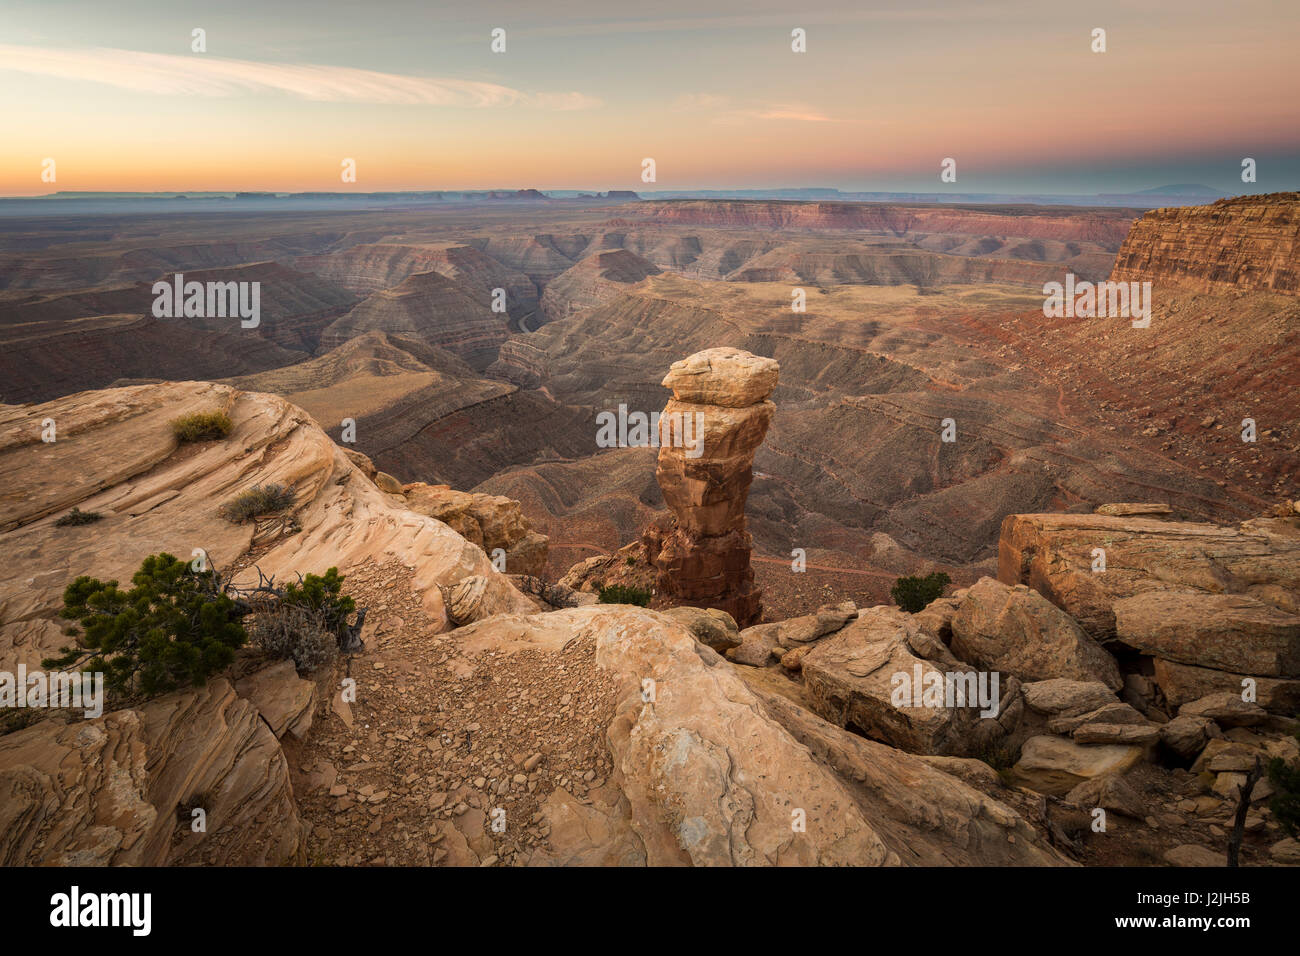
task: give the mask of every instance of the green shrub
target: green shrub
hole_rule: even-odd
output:
[[[322,626],[338,638],[344,637],[348,627],[346,618],[356,610],[354,598],[341,594],[341,588],[344,578],[340,576],[336,567],[330,567],[323,576],[308,573],[300,584],[287,586],[280,602],[285,606],[301,608],[320,615]]]
[[[300,607],[278,607],[272,610],[256,615],[250,623],[250,629],[257,645],[270,656],[277,659],[292,659],[299,673],[310,674],[333,662],[338,657],[338,642],[336,636],[320,626],[317,616]]]
[[[257,587],[233,588],[213,570],[199,572],[168,553],[146,557],[127,592],[118,588],[118,583],[81,576],[65,589],[62,617],[78,623],[67,631],[78,640],[76,646],[62,648],[63,657],[42,660],[43,668],[58,669],[74,666],[104,673],[106,686],[114,694],[152,696],[189,684],[200,684],[232,663],[236,652],[253,635],[266,652],[278,658],[292,658],[300,671],[310,672],[333,660],[351,635],[347,619],[356,609],[354,598],[340,593],[343,579],[334,567],[321,576],[309,574],[283,589],[264,579]],[[241,620],[251,614],[248,630]],[[357,630],[365,611],[358,613]]]
[[[599,603],[610,604],[629,604],[648,608],[652,595],[648,589],[632,586],[616,584],[599,588]]]
[[[997,772],[1004,785],[1012,786],[1011,770],[1016,762],[1016,754],[1005,745],[996,743],[989,743],[975,757],[985,763]]]
[[[288,585],[273,606],[256,614],[251,625],[254,637],[259,646],[270,655],[279,658],[292,658],[300,673],[312,673],[333,661],[348,632],[348,618],[356,609],[354,599],[341,593],[343,579],[336,568],[330,568],[323,577],[308,573],[299,584]]]
[[[935,572],[923,577],[911,576],[898,578],[891,590],[891,596],[899,608],[910,613],[917,613],[942,594],[946,586],[951,583],[950,577],[944,572]]]
[[[92,512],[81,512],[78,507],[73,507],[71,511],[56,520],[55,525],[59,527],[84,525],[96,522],[103,518],[103,514]]]
[[[283,511],[292,507],[296,497],[291,487],[281,484],[271,483],[266,485],[257,485],[237,495],[221,506],[221,513],[229,520],[238,523],[260,515]]]
[[[68,632],[78,637],[78,647],[63,648],[64,657],[42,661],[44,667],[57,669],[83,662],[85,670],[103,671],[107,687],[113,692],[151,696],[189,683],[202,684],[209,676],[233,663],[234,651],[245,643],[248,634],[238,620],[243,612],[222,587],[218,576],[211,570],[198,572],[168,553],[149,556],[133,576],[131,590],[119,590],[117,580],[104,581],[81,575],[65,589],[62,616],[81,625],[79,635],[74,627]]]
[[[1290,764],[1282,758],[1276,757],[1268,761],[1268,779],[1275,789],[1275,793],[1270,800],[1269,808],[1275,819],[1289,837],[1300,840],[1300,765]]]
[[[175,436],[179,442],[194,442],[214,440],[227,437],[232,428],[232,421],[226,413],[219,411],[192,413],[173,420],[171,424]]]

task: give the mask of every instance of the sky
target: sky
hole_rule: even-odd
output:
[[[37,195],[60,190],[159,191],[564,188],[667,190],[814,187],[883,191],[1117,194],[1175,183],[1199,183],[1232,194],[1300,189],[1300,3],[1295,0],[1129,0],[1102,2],[932,0],[801,2],[690,0],[475,0],[347,0],[0,0],[0,195]],[[1241,162],[1256,160],[1257,183],[1241,182]],[[956,182],[940,181],[941,163],[955,159]],[[794,29],[806,31],[806,53],[791,50]],[[505,30],[505,52],[491,50],[493,29]],[[342,181],[343,160],[355,161],[356,183]],[[1105,29],[1106,52],[1093,52],[1095,28]],[[655,160],[655,182],[641,179],[646,158]],[[206,51],[194,52],[193,30],[203,29]]]

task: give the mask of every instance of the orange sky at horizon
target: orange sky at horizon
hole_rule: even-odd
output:
[[[697,5],[681,4],[685,24],[605,24],[603,36],[589,36],[581,16],[563,22],[574,36],[535,40],[524,22],[507,57],[486,53],[488,28],[465,25],[432,59],[385,35],[344,48],[309,34],[292,52],[229,43],[227,35],[245,39],[268,14],[241,0],[240,30],[214,29],[210,52],[188,52],[188,27],[163,23],[153,46],[50,44],[38,5],[17,22],[16,43],[0,43],[0,94],[7,103],[8,136],[0,152],[0,195],[39,195],[57,191],[369,191],[399,189],[572,188],[652,190],[824,186],[866,190],[1125,189],[1199,180],[1230,192],[1241,156],[1257,156],[1280,188],[1298,188],[1300,149],[1294,59],[1286,29],[1276,29],[1254,0],[1203,24],[1188,23],[1191,7],[1215,12],[1214,4],[1169,4],[1157,14],[1104,3],[1088,16],[1109,23],[1107,53],[1091,52],[1088,20],[1043,14],[1019,0],[992,6],[984,17],[936,1],[914,22],[903,5],[875,4],[839,13],[846,25],[809,26],[808,53],[793,53],[785,27],[749,26],[744,18],[688,20]],[[945,156],[958,160],[958,183],[942,186],[938,167]],[[357,183],[339,179],[344,157],[357,160]],[[642,158],[655,158],[656,182],[640,180]],[[375,20],[413,11],[381,3]],[[44,160],[55,160],[56,181],[41,180]]]

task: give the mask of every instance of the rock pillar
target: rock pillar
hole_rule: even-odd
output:
[[[746,529],[745,506],[751,481],[754,455],[766,435],[775,407],[767,398],[778,381],[778,363],[732,347],[704,350],[672,365],[662,384],[674,391],[659,422],[660,449],[656,476],[671,514],[654,522],[643,535],[648,559],[657,569],[658,592],[677,604],[720,609],[729,613],[742,628],[757,622],[762,616],[761,591],[754,586],[750,558],[753,541]]]

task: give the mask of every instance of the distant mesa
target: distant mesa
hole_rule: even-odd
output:
[[[486,198],[496,200],[545,200],[550,198],[538,190],[529,188],[512,191],[498,190],[490,191],[485,194]]]
[[[636,200],[641,198],[636,192],[629,190],[609,190],[608,192],[602,193],[579,193],[577,198],[584,199]]]
[[[1136,195],[1173,195],[1183,197],[1197,196],[1202,197],[1225,198],[1226,194],[1202,184],[1177,184],[1175,185],[1166,185],[1138,191]]]

